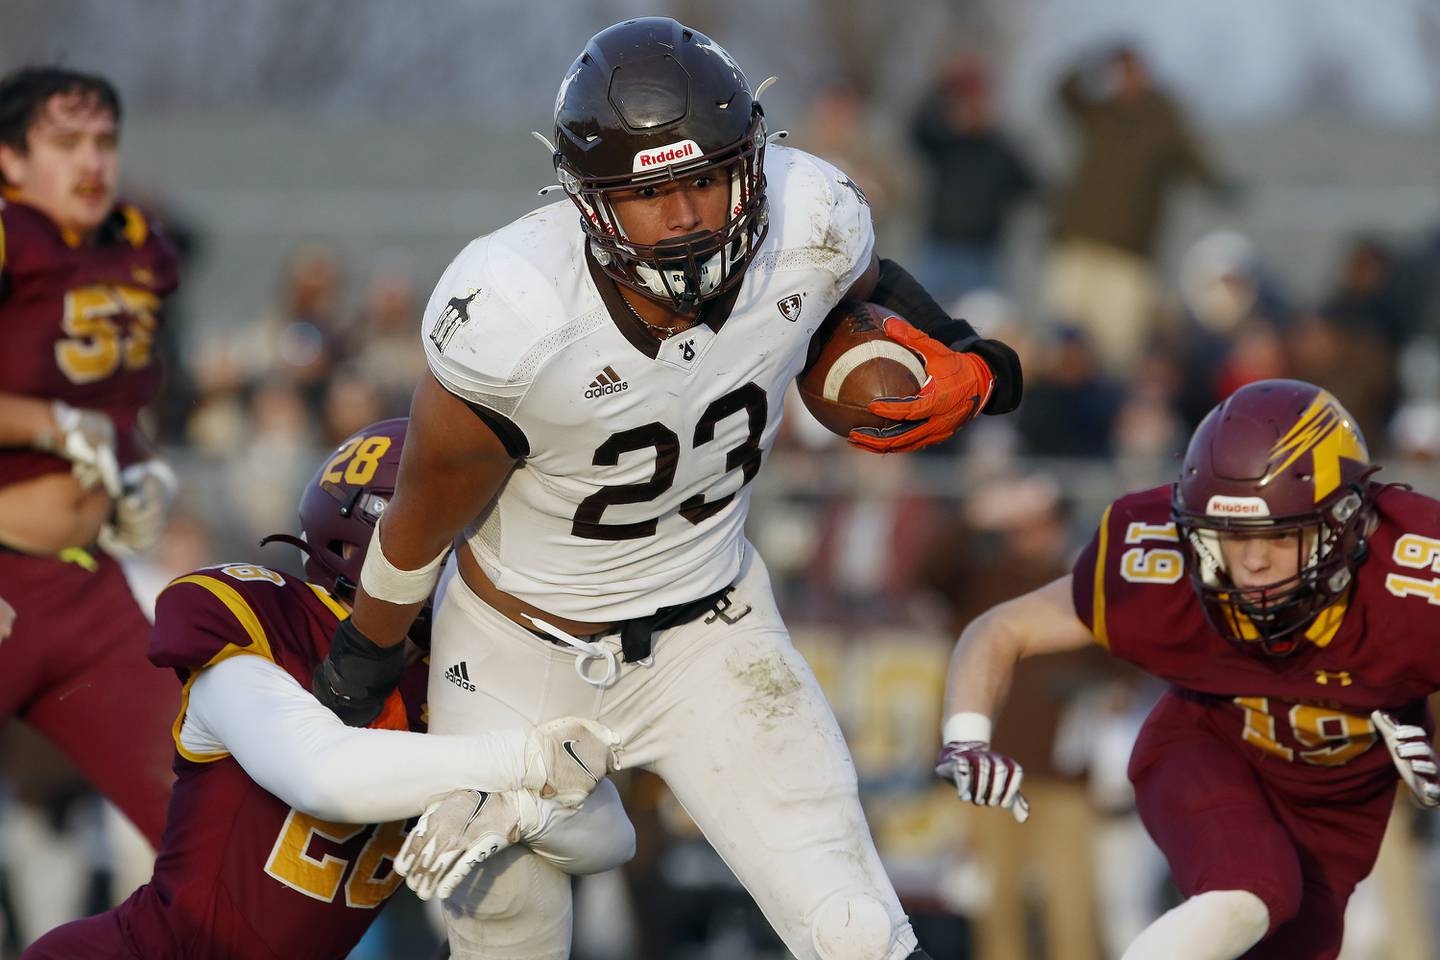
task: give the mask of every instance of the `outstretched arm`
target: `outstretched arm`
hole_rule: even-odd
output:
[[[382,822],[420,814],[428,802],[457,787],[496,790],[519,789],[525,777],[525,733],[517,729],[491,731],[473,736],[427,735],[397,730],[348,727],[278,665],[256,656],[235,656],[204,670],[192,685],[180,744],[195,753],[228,751],[258,784],[298,810],[325,819],[348,823]]]
[[[1071,577],[1067,575],[1045,586],[996,607],[972,622],[962,633],[952,658],[945,699],[945,720],[942,727],[942,747],[936,769],[937,775],[954,781],[961,799],[982,806],[1008,807],[1021,822],[1028,816],[1028,806],[1019,792],[1024,770],[1013,759],[990,750],[992,719],[1007,695],[1016,665],[1021,658],[1082,648],[1093,640],[1090,631],[1076,615],[1071,596]]]
[[[254,781],[289,805],[319,818],[347,823],[383,822],[420,814],[430,802],[458,788],[491,791],[530,790],[568,806],[579,805],[614,764],[615,737],[608,729],[592,722],[563,718],[535,730],[503,729],[467,735],[440,735],[346,726],[280,667],[261,657],[237,655],[204,670],[192,685],[180,744],[193,753],[229,752]],[[575,758],[587,759],[594,774]]]

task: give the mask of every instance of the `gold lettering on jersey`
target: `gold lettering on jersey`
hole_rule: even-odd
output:
[[[318,859],[310,853],[310,848],[317,835],[340,845],[352,839],[365,829],[364,825],[340,824],[322,820],[292,809],[280,831],[265,866],[266,873],[287,886],[311,898],[325,902],[332,902],[339,891],[342,878],[348,866],[348,861],[329,853],[321,853]]]
[[[142,369],[150,363],[160,298],[153,293],[135,286],[102,284],[83,287],[67,292],[63,306],[62,329],[69,337],[57,342],[54,347],[57,365],[72,383],[79,384],[91,383],[113,375],[121,366],[130,371]],[[122,327],[119,318],[129,315],[131,321]]]
[[[1312,765],[1323,766],[1341,765],[1361,755],[1377,742],[1377,735],[1369,718],[1347,713],[1330,705],[1311,703],[1292,704],[1286,715],[1294,738],[1304,748],[1298,752],[1298,760]],[[1241,739],[1266,752],[1291,762],[1297,759],[1297,752],[1279,742],[1275,715],[1271,711],[1270,699],[1265,697],[1235,697],[1234,702],[1244,710],[1246,720]]]
[[[1332,680],[1342,687],[1350,686],[1353,681],[1349,671],[1344,671],[1332,672],[1324,670],[1317,670],[1315,673],[1315,683],[1322,685],[1328,685]]]
[[[1312,480],[1314,488],[1314,501],[1319,503],[1340,485],[1340,457],[1368,464],[1370,460],[1365,443],[1333,396],[1322,390],[1304,414],[1272,448],[1266,473],[1259,485],[1263,487],[1307,452],[1312,455]]]
[[[1440,573],[1440,540],[1407,532],[1397,539],[1393,553],[1393,559],[1397,564],[1413,569],[1429,569]]]
[[[1157,540],[1169,542],[1179,542],[1177,527],[1174,523],[1160,524],[1149,524],[1137,521],[1128,524],[1125,536],[1125,544],[1135,544],[1149,540]]]
[[[1183,575],[1183,557],[1179,550],[1164,548],[1158,548],[1147,550],[1136,546],[1125,551],[1121,558],[1120,567],[1121,577],[1130,582],[1170,584],[1177,582]]]

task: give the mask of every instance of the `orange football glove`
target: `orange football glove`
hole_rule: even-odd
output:
[[[928,377],[915,397],[877,399],[866,406],[870,413],[905,422],[884,428],[863,427],[852,430],[847,439],[853,445],[870,451],[884,453],[912,451],[947,439],[958,429],[980,414],[995,387],[995,377],[985,361],[975,354],[953,351],[900,318],[891,315],[884,322],[884,332],[888,338],[921,355]]]
[[[387,697],[383,704],[379,715],[366,726],[372,729],[383,729],[405,731],[410,729],[406,708],[399,690],[394,690]]]

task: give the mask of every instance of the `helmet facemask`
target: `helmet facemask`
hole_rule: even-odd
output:
[[[1274,657],[1287,657],[1300,649],[1307,630],[1323,612],[1345,598],[1356,569],[1365,558],[1371,515],[1362,483],[1349,485],[1309,513],[1276,517],[1212,515],[1184,509],[1177,488],[1172,508],[1193,585],[1214,630],[1247,651]],[[1226,563],[1220,540],[1225,535],[1277,537],[1295,536],[1296,563],[1294,575],[1257,587],[1237,587]]]
[[[584,177],[557,152],[554,160],[561,184],[578,209],[596,262],[610,278],[683,315],[696,315],[704,304],[729,292],[743,279],[744,272],[766,234],[768,224],[763,166],[765,131],[763,115],[756,104],[748,133],[737,143],[691,164],[671,164],[659,170],[604,177]],[[728,178],[731,201],[725,227],[651,244],[638,244],[627,236],[612,201],[615,195],[647,186],[694,180],[706,174]]]

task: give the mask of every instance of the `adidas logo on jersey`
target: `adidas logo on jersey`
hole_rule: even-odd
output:
[[[622,380],[612,367],[606,366],[589,385],[584,394],[584,398],[595,398],[619,392],[628,389],[628,381]]]
[[[469,692],[475,692],[476,687],[470,680],[466,662],[462,661],[448,668],[444,675],[448,681]]]

